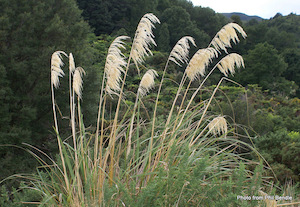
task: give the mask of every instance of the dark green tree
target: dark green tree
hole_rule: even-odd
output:
[[[165,23],[163,23],[159,29],[159,34],[157,38],[157,45],[158,45],[157,49],[160,51],[164,52],[168,52],[170,49],[170,36],[168,28],[168,25]]]
[[[126,0],[129,2],[130,8],[130,22],[134,29],[134,30],[137,28],[135,28],[137,24],[141,18],[145,13],[155,13],[155,12],[157,5],[157,1],[155,0]]]
[[[233,15],[230,17],[232,21],[240,25],[241,26],[243,26],[243,24],[241,20],[240,16],[236,15]]]
[[[50,0],[43,0],[39,1],[31,0],[0,0],[0,26],[1,30],[0,47],[0,74],[1,111],[0,142],[1,145],[9,144],[19,146],[24,142],[34,145],[49,154],[49,143],[56,143],[54,137],[50,135],[49,131],[53,133],[53,118],[51,112],[50,85],[50,59],[53,52],[57,50],[62,50],[68,53],[72,52],[78,65],[85,67],[88,58],[93,58],[88,46],[88,36],[90,29],[87,23],[82,20],[81,13],[76,4],[75,0],[64,0],[60,1]],[[6,147],[0,146],[0,158],[2,165],[0,172],[0,179],[10,174],[27,170],[31,170],[35,163],[33,158],[29,159],[28,153],[13,147]],[[67,100],[60,102],[63,115],[69,115],[62,110],[67,107]],[[66,88],[67,84],[62,82],[61,86]],[[87,74],[91,74],[91,72],[87,70]],[[67,62],[66,57],[63,62]],[[58,93],[68,93],[62,91]]]
[[[194,7],[191,14],[191,20],[197,25],[198,29],[205,31],[212,39],[215,35],[227,22],[224,16],[220,14],[216,14],[215,11],[209,8],[205,8],[197,6],[198,7]]]
[[[178,6],[184,9],[190,14],[192,14],[192,12],[194,8],[193,3],[191,1],[187,0],[174,0],[173,2],[172,0],[172,5],[170,6]]]
[[[170,35],[170,45],[175,45],[178,40],[182,37],[189,34],[188,33],[187,28],[189,28],[192,24],[189,13],[183,8],[178,6],[173,6],[173,7],[166,9],[163,13],[160,21],[168,24],[169,31],[172,31]]]
[[[171,6],[171,4],[169,0],[158,0],[157,6],[156,10],[157,8],[157,11],[161,12],[159,13],[163,12],[163,11]]]
[[[282,92],[288,96],[293,89],[294,84],[283,77],[283,73],[286,71],[287,65],[284,61],[283,57],[279,55],[278,51],[271,45],[267,43],[261,43],[256,45],[254,49],[249,51],[245,58],[245,69],[240,72],[236,77],[239,82],[245,85],[250,84],[258,84],[265,90],[269,90],[275,92]]]
[[[163,13],[161,18],[161,22],[164,22],[168,24],[168,28],[170,32],[170,47],[173,47],[180,38],[187,35],[191,36],[195,38],[196,42],[199,47],[208,44],[209,39],[208,35],[196,27],[198,26],[191,21],[190,16],[190,15],[184,8],[177,6],[173,6],[173,7],[166,9]]]
[[[247,34],[245,49],[247,51],[254,49],[255,45],[266,42],[266,34],[268,30],[268,28],[266,24],[264,23],[257,23],[251,24],[251,21],[249,26],[249,24],[247,24],[247,28],[246,26],[245,31]]]
[[[266,42],[267,42],[275,47],[278,51],[282,51],[286,48],[294,48],[295,46],[296,39],[294,34],[280,29],[280,28],[275,27],[271,27],[266,33],[266,37],[265,35]]]
[[[7,137],[9,130],[9,124],[11,120],[11,113],[9,113],[10,106],[9,105],[10,100],[9,100],[12,96],[12,92],[8,84],[7,76],[5,68],[3,65],[0,65],[0,107],[0,118],[1,116],[0,123],[0,137],[2,138],[1,142],[4,143],[7,141]],[[5,141],[2,140],[5,139]]]
[[[294,81],[297,85],[298,83],[298,88],[296,93],[297,97],[300,97],[300,90],[299,86],[300,82],[300,49],[286,49],[282,54],[286,63],[288,64],[287,70],[283,73],[283,75],[286,79],[290,81]]]
[[[132,7],[133,2],[130,0],[109,0],[111,1],[105,0],[77,0],[79,8],[83,10],[82,14],[85,20],[89,22],[90,26],[93,28],[96,35],[105,34],[109,34],[122,28],[125,28],[129,26],[130,14],[130,10]]]

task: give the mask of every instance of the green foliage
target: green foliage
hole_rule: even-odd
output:
[[[8,145],[20,146],[23,142],[31,143],[52,156],[56,154],[57,143],[54,134],[48,134],[52,129],[52,116],[49,101],[49,85],[50,61],[46,62],[54,50],[75,51],[76,66],[82,66],[86,71],[84,90],[84,102],[82,109],[85,125],[95,127],[100,84],[108,46],[114,38],[108,35],[134,34],[136,23],[145,12],[154,12],[164,24],[157,26],[156,34],[159,52],[154,52],[154,56],[149,58],[142,71],[150,67],[162,71],[168,55],[162,52],[168,52],[183,35],[193,36],[196,40],[198,47],[206,47],[210,38],[226,23],[226,19],[209,8],[194,7],[190,1],[182,0],[171,1],[167,0],[146,1],[132,0],[76,0],[81,11],[77,7],[75,0],[49,1],[0,0],[0,114],[0,160],[2,164],[0,179],[17,172],[31,171],[37,162],[20,148],[3,146]],[[292,14],[287,16],[277,15],[272,19],[259,22],[248,22],[245,29],[248,35],[247,42],[241,44],[237,51],[245,55],[246,69],[236,75],[236,80],[247,87],[246,91],[242,88],[227,86],[221,87],[211,107],[218,114],[222,114],[233,118],[230,122],[237,132],[243,135],[263,135],[255,140],[255,145],[262,153],[282,183],[291,178],[295,181],[299,182],[299,121],[299,98],[290,99],[286,97],[299,96],[300,25],[299,16]],[[236,195],[244,193],[243,186],[253,186],[256,192],[261,180],[259,175],[251,182],[247,181],[243,164],[230,176],[225,179],[218,177],[211,179],[209,190],[201,177],[214,176],[204,169],[209,168],[209,154],[205,158],[201,158],[198,166],[187,163],[184,154],[178,166],[171,162],[162,164],[157,172],[158,176],[137,194],[136,189],[137,183],[131,183],[130,188],[120,181],[116,187],[111,187],[109,183],[105,183],[105,196],[107,205],[121,205],[121,199],[134,206],[138,204],[142,206],[146,204],[162,206],[167,205],[198,205],[196,202],[209,206],[207,200],[211,200],[215,206],[234,205],[246,206],[251,204],[236,200]],[[163,123],[177,91],[175,81],[179,83],[184,70],[174,65],[170,65],[164,82],[165,87],[158,102],[157,119],[159,123]],[[12,188],[9,181],[7,189],[2,185],[0,202],[0,206],[27,206],[19,201],[38,200],[40,194],[34,194],[22,185],[18,190]],[[126,96],[127,108],[132,108],[134,104],[133,100],[141,77],[137,77],[133,69],[125,87],[130,91]],[[62,117],[68,117],[69,111],[67,100],[67,81],[63,80],[61,84],[61,90],[57,91],[57,101]],[[139,115],[141,119],[148,118],[153,110],[154,94],[149,94],[143,101]],[[60,122],[64,138],[69,134],[69,119],[64,119]],[[106,110],[115,111],[117,100],[107,98],[110,104]],[[195,100],[200,102],[209,97],[204,91]],[[248,125],[251,130],[239,129],[235,123]],[[106,117],[104,127],[110,127],[112,117]],[[93,27],[95,35],[102,35],[95,37],[81,15]],[[126,108],[122,108],[120,114],[128,119]],[[144,126],[139,132],[143,135],[147,133]],[[175,103],[178,107],[183,96]],[[261,168],[253,174],[260,175]],[[211,82],[220,78],[217,74]],[[250,84],[258,84],[258,87]]]
[[[131,188],[126,188],[123,184],[118,182],[114,188],[108,187],[105,197],[105,203],[116,206],[122,203],[132,206],[208,206],[257,206],[258,202],[254,200],[248,201],[237,199],[237,196],[246,196],[259,195],[262,178],[262,165],[258,166],[254,172],[256,177],[250,180],[247,175],[245,164],[241,162],[239,166],[232,170],[232,175],[227,176],[226,172],[223,171],[222,168],[212,169],[212,160],[208,154],[191,161],[191,153],[186,147],[182,153],[180,160],[175,162],[178,156],[175,147],[170,155],[170,160],[166,163],[162,162],[156,172],[157,176],[150,180],[147,186],[139,189]]]
[[[117,0],[119,1],[113,0],[108,1],[100,0],[77,0],[78,6],[82,11],[83,9],[82,15],[84,19],[88,21],[90,26],[94,29],[94,33],[97,35],[104,34],[109,34],[120,29],[124,27],[125,28],[129,26],[128,22],[124,21],[124,17],[128,12],[131,6],[128,0]]]
[[[34,144],[45,151],[51,150],[56,148],[53,144],[53,136],[49,135],[49,130],[52,131],[52,119],[49,93],[50,61],[51,54],[59,48],[68,52],[73,51],[77,51],[74,55],[78,61],[76,64],[80,64],[84,67],[89,65],[90,61],[93,57],[88,41],[90,30],[88,24],[84,22],[74,0],[66,0],[58,2],[54,0],[47,1],[21,0],[1,0],[0,17],[1,32],[0,45],[0,90],[1,96],[0,101],[1,107],[0,112],[2,121],[6,122],[0,124],[0,138],[1,152],[0,160],[3,165],[0,171],[0,179],[17,172],[22,172],[31,171],[36,162],[29,157],[24,151],[13,147],[5,147],[2,145],[15,145],[20,146],[22,142]],[[61,104],[61,110],[63,117],[68,113],[66,105]],[[95,76],[90,70],[87,69],[91,82]],[[64,104],[64,98],[57,100]],[[63,83],[61,87],[67,87]]]
[[[277,16],[275,19],[275,17],[268,22],[266,22],[270,28],[278,28],[279,32],[278,34],[281,36],[284,36],[279,33],[288,34],[288,38],[289,37],[296,42],[292,43],[294,44],[290,44],[290,40],[287,41],[288,46],[292,47],[290,48],[295,48],[299,47],[300,42],[299,39],[300,36],[299,31],[300,31],[299,28],[300,24],[299,23],[300,16],[295,14],[290,14],[286,16]],[[284,39],[279,40],[278,38],[279,42],[283,42],[287,40],[285,36]],[[277,34],[273,34],[273,35],[275,38]],[[279,49],[281,48],[276,48]]]
[[[226,20],[223,15],[219,14],[216,14],[216,12],[209,8],[205,8],[197,6],[192,9],[192,13],[190,13],[191,17],[191,20],[196,24],[198,28],[204,31],[210,36],[210,38],[214,37],[214,35],[218,32],[221,27],[227,23]]]
[[[277,91],[284,92],[284,95],[293,96],[297,95],[299,98],[299,80],[298,82],[299,67],[296,66],[299,59],[297,56],[299,48],[300,40],[299,42],[300,36],[299,30],[300,32],[299,20],[300,16],[293,14],[287,16],[277,15],[272,19],[253,24],[248,23],[245,29],[248,35],[246,42],[242,49],[246,53],[247,50],[253,50],[259,44],[263,44],[267,43],[277,50],[276,52],[284,61],[287,65],[280,70],[278,77],[274,79],[274,74],[272,74],[272,68],[278,69],[278,67],[273,67],[276,65],[272,65],[271,57],[264,56],[266,62],[271,61],[269,65],[271,70],[269,74],[259,74],[263,75],[263,79],[268,78],[273,82],[275,81],[275,86]],[[255,70],[261,71],[261,66],[266,67],[262,65],[259,65],[260,60],[253,59],[249,59],[245,58],[245,63],[254,66]],[[246,77],[245,80],[249,80],[249,83],[244,81],[243,84],[256,83],[265,88],[267,83],[261,85],[259,76],[255,82],[254,78],[257,76],[251,76],[252,72],[248,73],[245,73],[245,75],[250,75],[250,77]],[[263,55],[262,51],[255,51]],[[238,80],[243,80],[240,76]],[[277,61],[279,64],[278,60],[273,59],[273,61]],[[271,50],[272,53],[275,52]]]
[[[19,207],[29,207],[33,204],[29,202],[35,202],[39,203],[39,201],[41,197],[40,193],[29,188],[28,189],[28,185],[22,182],[21,181],[19,188],[17,189],[13,188],[10,190],[3,185],[1,186],[0,191],[0,203],[1,207],[12,207],[10,206]],[[29,201],[28,202],[28,203],[25,202]]]
[[[5,137],[5,135],[7,135],[9,130],[9,126],[8,124],[11,120],[11,115],[9,112],[9,99],[11,98],[12,94],[11,88],[9,87],[8,86],[7,74],[4,66],[2,65],[0,65],[0,86],[1,84],[0,93],[0,106],[1,104],[0,111],[0,116],[2,117],[0,120],[0,137]]]
[[[167,23],[169,31],[173,31],[170,34],[170,46],[174,46],[179,39],[184,36],[189,35],[195,38],[198,46],[199,47],[203,46],[208,45],[209,36],[206,34],[198,28],[197,27],[191,19],[190,14],[183,8],[178,6],[174,6],[172,7],[167,9],[162,13],[161,17],[161,21]]]
[[[288,64],[288,68],[287,69],[283,74],[286,79],[290,81],[294,81],[297,84],[298,88],[296,92],[296,96],[299,97],[300,97],[300,85],[299,87],[300,79],[300,71],[299,67],[300,61],[300,49],[286,49],[282,54],[283,57],[285,62]]]
[[[157,39],[158,48],[157,49],[162,52],[168,52],[170,45],[170,35],[168,27],[168,24],[167,23],[163,23],[159,31],[159,35]]]
[[[299,158],[300,152],[300,138],[299,133],[295,132],[291,132],[289,133],[285,130],[276,130],[278,131],[267,133],[266,135],[259,137],[255,139],[255,143],[259,150],[272,167],[276,175],[278,180],[283,184],[288,180],[292,180],[295,182],[299,182],[300,162]]]
[[[245,64],[246,70],[240,71],[242,72],[235,77],[241,84],[252,84],[257,83],[265,90],[267,89],[274,92],[280,92],[289,95],[290,92],[293,85],[283,78],[282,77],[283,72],[286,70],[287,66],[282,57],[278,53],[278,51],[272,46],[267,43],[262,44],[257,44],[254,49],[249,51],[245,58]],[[287,88],[282,87],[283,85],[287,85]]]
[[[216,99],[212,106],[217,115],[220,113],[232,118],[231,122],[233,125],[240,124],[248,126],[248,130],[237,128],[239,135],[246,135],[250,134],[257,137],[254,140],[254,145],[271,166],[281,184],[285,184],[287,180],[292,179],[295,183],[299,182],[299,175],[298,177],[300,167],[299,162],[299,130],[300,132],[299,123],[300,121],[298,113],[300,109],[299,106],[299,99],[297,98],[290,99],[281,97],[280,95],[272,96],[255,85],[249,85],[247,91],[243,88],[239,87],[226,86],[220,87],[220,92],[217,94]],[[253,144],[247,140],[243,140],[248,143]],[[271,172],[270,176],[274,175]],[[201,98],[206,98],[202,96]]]
[[[170,42],[165,42],[167,47],[158,44],[162,51],[168,51],[177,41],[182,35],[187,34],[193,36],[199,45],[204,47],[208,45],[209,37],[212,38],[219,29],[221,27],[226,24],[226,20],[224,16],[217,14],[212,10],[208,8],[194,7],[191,2],[184,0],[178,0],[170,2],[169,0],[160,0],[156,1],[148,0],[141,1],[137,0],[106,1],[102,0],[77,0],[79,8],[83,10],[82,14],[85,20],[89,22],[90,26],[93,27],[96,35],[105,34],[113,34],[122,28],[126,30],[128,34],[133,35],[136,28],[132,25],[137,25],[139,19],[146,13],[152,12],[156,14],[167,26],[170,32],[175,28],[178,33],[173,32],[169,34],[170,36]],[[167,31],[165,27],[159,27],[156,36],[161,37],[158,34],[163,34]],[[174,16],[174,6],[181,11],[178,15],[177,19]],[[177,20],[179,21],[181,26],[178,26],[176,19]],[[171,19],[165,22],[164,18]],[[166,11],[171,9],[173,12]]]
[[[232,21],[240,25],[241,27],[243,24],[240,17],[241,16],[236,15],[232,15],[230,18],[232,19]]]
[[[149,0],[144,1],[130,0],[115,1],[91,0],[77,0],[79,6],[83,11],[83,16],[95,30],[95,34],[114,34],[122,28],[132,35],[136,28],[129,25],[136,25],[138,20],[145,12],[153,12],[166,24],[157,28],[156,36],[158,36],[158,49],[162,51],[169,51],[178,39],[187,34],[195,37],[198,47],[206,47],[210,38],[214,37],[219,28],[225,24],[228,20],[221,14],[217,14],[212,9],[195,6],[190,2],[186,0],[178,0],[174,1],[164,0],[153,1]],[[252,57],[246,58],[246,63],[247,71],[239,76],[237,80],[241,81],[242,84],[258,84],[265,89],[271,89],[274,91],[282,93],[287,96],[299,96],[299,83],[297,62],[299,58],[292,58],[292,53],[296,53],[300,44],[300,36],[299,15],[291,14],[287,16],[277,15],[272,19],[259,22],[254,20],[246,23],[245,31],[247,32],[248,36],[246,43],[242,43],[238,48],[239,52],[245,54],[250,50],[254,50],[257,45],[268,43],[269,47],[265,48],[265,51],[256,48],[256,57],[252,54],[247,55]],[[242,23],[237,19],[232,19],[238,23]],[[269,49],[271,49],[269,55],[266,55]],[[278,50],[274,54],[274,49]],[[287,55],[286,50],[290,50]],[[162,37],[160,34],[166,34]],[[284,62],[281,58],[284,57]],[[169,31],[175,31],[170,33]]]
[[[295,98],[291,99],[285,98],[279,95],[269,95],[266,91],[262,91],[262,89],[256,85],[249,85],[247,90],[241,87],[224,86],[220,87],[220,91],[216,97],[216,103],[214,103],[214,109],[217,110],[233,119],[235,123],[239,123],[248,126],[261,136],[269,132],[274,132],[281,129],[286,129],[289,131],[293,131],[297,132],[300,130],[298,122],[299,124],[300,119],[298,115],[299,107],[299,99]],[[203,95],[201,98],[205,98]]]

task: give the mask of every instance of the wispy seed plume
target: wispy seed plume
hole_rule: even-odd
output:
[[[230,72],[232,76],[235,72],[235,67],[244,67],[244,62],[242,56],[238,55],[240,54],[233,53],[226,56],[219,62],[217,66],[221,73],[222,72],[227,77]]]
[[[127,66],[126,65],[125,57],[121,51],[121,49],[125,49],[124,43],[123,40],[125,40],[129,38],[128,36],[119,36],[112,42],[108,50],[108,52],[105,65],[105,72],[107,81],[106,84],[106,91],[110,94],[115,93],[115,92],[120,90],[120,88],[119,84],[121,80],[121,76],[122,72],[124,73],[123,67]]]
[[[227,47],[231,47],[231,41],[236,44],[239,40],[237,32],[241,34],[243,38],[246,38],[247,36],[242,27],[235,23],[230,23],[226,25],[216,34],[216,35],[213,39],[210,45],[211,45],[219,52],[221,51],[219,50],[224,50],[227,54]]]
[[[227,134],[227,123],[226,119],[222,116],[220,116],[215,118],[209,123],[208,128],[209,126],[209,131],[215,135]]]
[[[141,64],[144,60],[146,55],[147,56],[152,55],[152,53],[150,49],[151,44],[155,45],[156,47],[156,44],[154,40],[154,36],[152,30],[154,28],[155,28],[154,24],[156,23],[160,23],[159,19],[153,14],[152,13],[148,13],[143,16],[138,24],[134,39],[133,41],[131,55],[132,53],[132,58],[134,62],[136,65]]]
[[[53,53],[51,59],[51,85],[52,83],[54,87],[57,88],[59,87],[59,77],[63,77],[65,75],[62,69],[61,68],[64,64],[62,60],[62,54],[68,57],[66,53],[62,51],[57,51]]]
[[[72,74],[75,70],[75,63],[74,58],[71,52],[69,55],[69,70]]]
[[[176,64],[180,66],[181,66],[182,63],[187,63],[188,61],[189,50],[190,48],[189,42],[196,47],[196,45],[194,40],[195,39],[189,36],[185,36],[180,39],[173,48],[170,54],[169,59],[169,60],[174,62]]]
[[[218,56],[218,55],[217,51],[213,48],[204,48],[206,49],[201,49],[196,52],[190,61],[185,71],[189,79],[193,81],[195,79],[199,78],[199,76],[204,76],[205,74],[205,69],[212,60],[214,58]]]
[[[151,89],[153,88],[155,83],[154,78],[158,75],[156,71],[152,69],[151,69],[147,71],[142,78],[139,86],[138,92],[140,93],[141,97],[145,96],[150,90]]]
[[[77,67],[75,70],[73,77],[73,88],[75,92],[80,99],[82,98],[82,91],[83,83],[82,76],[86,74],[83,68],[81,67]]]

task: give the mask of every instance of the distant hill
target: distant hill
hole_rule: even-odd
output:
[[[257,19],[255,20],[260,21],[264,19],[258,16],[250,16],[243,13],[234,12],[232,13],[220,13],[222,14],[228,18],[231,18],[232,15],[236,15],[240,17],[241,21],[248,21],[252,19]]]

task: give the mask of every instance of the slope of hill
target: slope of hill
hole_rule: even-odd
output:
[[[260,21],[264,19],[258,16],[250,16],[243,13],[234,12],[232,13],[220,13],[223,15],[228,18],[231,18],[231,16],[235,15],[239,16],[242,21],[248,21],[252,19],[257,19],[255,20]]]

